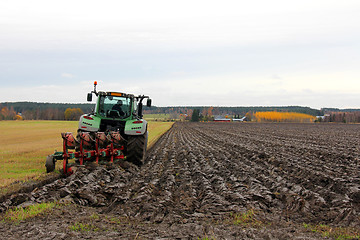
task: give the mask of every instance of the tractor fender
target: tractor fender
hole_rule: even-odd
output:
[[[96,132],[99,130],[100,126],[100,118],[90,114],[85,114],[80,117],[79,122],[78,129],[83,131],[90,132]]]
[[[130,120],[126,121],[124,132],[127,135],[143,135],[146,133],[147,129],[147,124],[148,124],[146,120],[140,119],[142,120],[132,119],[134,120]]]

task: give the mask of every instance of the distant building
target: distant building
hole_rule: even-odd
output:
[[[222,116],[215,116],[214,119],[215,122],[231,122],[231,119],[226,118]]]
[[[322,116],[316,116],[316,119],[322,121],[326,120],[325,119],[330,117],[330,114],[325,114]]]
[[[246,116],[245,116],[241,118],[233,118],[232,121],[237,122],[241,122],[246,121]]]

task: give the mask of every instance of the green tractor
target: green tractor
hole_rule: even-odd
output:
[[[117,92],[108,92],[96,91],[97,82],[95,80],[94,85],[94,90],[87,94],[87,101],[91,102],[94,93],[97,97],[97,101],[93,112],[80,116],[79,125],[76,137],[71,133],[62,133],[63,143],[63,151],[59,152],[55,151],[55,153],[47,157],[45,165],[48,173],[55,170],[55,164],[57,160],[63,160],[63,173],[68,175],[72,173],[71,165],[83,165],[86,161],[101,162],[113,162],[125,160],[131,162],[138,166],[142,165],[146,153],[148,137],[148,133],[147,128],[148,124],[146,120],[142,119],[143,100],[147,99],[146,106],[151,107],[151,99],[147,96],[142,95],[136,96],[129,94]],[[69,162],[70,159],[75,159],[74,163]]]

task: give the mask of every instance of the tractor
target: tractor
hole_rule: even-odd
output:
[[[148,133],[147,129],[148,125],[147,121],[143,119],[143,105],[142,100],[147,99],[146,106],[151,107],[151,99],[147,96],[141,95],[137,96],[119,92],[104,92],[95,90],[98,82],[94,81],[94,90],[87,94],[87,101],[91,103],[94,94],[97,98],[96,105],[92,112],[81,116],[79,120],[79,124],[76,137],[70,132],[61,133],[63,141],[63,151],[59,152],[55,151],[55,153],[47,157],[45,165],[48,173],[54,171],[56,161],[63,160],[63,174],[68,175],[72,174],[72,166],[77,165],[83,165],[87,162],[94,162],[99,163],[103,162],[112,163],[125,160],[138,166],[142,166],[147,148]],[[75,159],[71,164],[69,159]]]

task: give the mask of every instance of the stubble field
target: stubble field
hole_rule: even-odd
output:
[[[148,154],[144,165],[140,168],[125,162],[121,168],[110,166],[90,166],[81,168],[71,176],[37,188],[30,192],[14,194],[0,204],[3,220],[0,224],[0,238],[35,238],[62,239],[60,238],[137,239],[173,238],[187,239],[311,239],[359,237],[360,209],[359,143],[360,135],[360,125],[328,124],[202,123],[176,123],[166,134],[161,137]],[[41,214],[15,224],[9,217],[9,208],[17,206],[25,207],[32,204],[45,202],[56,203],[53,207]]]
[[[0,195],[8,185],[16,181],[25,181],[32,178],[36,178],[42,175],[46,172],[44,165],[45,161],[47,155],[51,154],[56,150],[62,151],[62,143],[61,132],[71,132],[76,133],[78,126],[78,121],[0,121],[0,188]],[[169,129],[173,123],[169,122],[154,122],[150,121],[148,126],[149,136],[149,141],[148,146],[151,147],[161,135]]]

